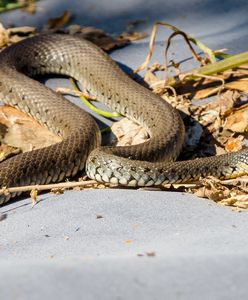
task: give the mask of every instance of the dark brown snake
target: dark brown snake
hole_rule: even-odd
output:
[[[0,53],[0,100],[27,113],[44,125],[50,130],[63,138],[62,142],[40,149],[24,153],[8,159],[0,164],[0,187],[9,187],[57,182],[74,175],[86,166],[86,171],[89,177],[98,181],[130,186],[148,186],[169,183],[195,180],[202,176],[212,175],[222,178],[233,177],[247,173],[248,150],[212,157],[180,162],[173,162],[181,150],[184,139],[184,126],[179,113],[161,98],[128,77],[119,68],[103,51],[88,41],[65,35],[39,35],[17,43],[7,48]],[[81,82],[87,91],[93,94],[102,102],[113,110],[117,111],[145,127],[150,136],[150,140],[145,143],[133,146],[117,147],[100,147],[101,140],[99,129],[93,118],[81,109],[53,91],[31,78],[36,75],[49,73],[68,75]],[[11,198],[17,194],[13,193],[9,195],[0,195],[0,204],[7,202]]]

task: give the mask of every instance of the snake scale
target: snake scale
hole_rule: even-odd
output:
[[[184,126],[178,111],[172,107],[161,98],[134,81],[121,71],[119,67],[100,49],[89,41],[66,35],[38,35],[19,42],[3,50],[0,54],[0,100],[30,115],[50,130],[63,138],[62,142],[43,148],[20,154],[6,160],[0,164],[0,187],[8,187],[47,183],[60,181],[75,174],[86,167],[86,171],[89,177],[98,181],[130,186],[147,186],[194,180],[202,176],[213,175],[221,178],[232,177],[247,173],[248,153],[246,149],[239,152],[218,156],[179,162],[174,162],[181,150],[184,139]],[[101,141],[100,132],[94,119],[81,109],[53,91],[31,78],[37,75],[50,73],[70,76],[82,83],[85,89],[113,110],[117,111],[145,127],[150,137],[149,141],[135,146],[113,147],[100,147]],[[13,193],[8,195],[0,195],[0,205],[17,195]]]

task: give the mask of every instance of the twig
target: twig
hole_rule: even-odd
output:
[[[242,178],[242,177],[235,178],[233,179],[222,180],[219,182],[225,185],[237,185],[237,183],[246,184],[248,184],[248,178],[246,175],[245,177]]]
[[[96,97],[92,96],[85,92],[79,91],[81,90],[76,90],[68,88],[62,87],[60,87],[56,89],[56,91],[57,93],[73,95],[80,97],[83,97],[87,99],[88,100],[95,100],[95,101],[97,100]]]
[[[16,187],[4,188],[0,189],[0,195],[6,195],[10,193],[14,193],[30,191],[35,190],[39,191],[55,189],[70,188],[79,187],[83,187],[95,184],[97,184],[98,183],[94,180],[87,180],[89,181],[71,182],[65,182],[52,184],[40,185],[33,185]]]
[[[225,80],[223,78],[215,76],[206,75],[199,73],[200,74],[196,73],[192,74],[193,73],[187,73],[180,75],[181,79],[181,81],[186,80],[187,80],[187,77],[195,76],[195,80],[198,77],[206,79],[210,79],[212,81],[220,81],[222,84],[216,88],[210,91],[209,93],[205,94],[205,98],[210,96],[216,93],[216,91],[218,95],[219,95],[221,91],[225,88]]]
[[[146,68],[147,68],[148,64],[149,63],[152,56],[153,48],[157,31],[158,30],[158,26],[164,26],[170,28],[175,33],[169,38],[171,39],[174,35],[179,34],[180,34],[184,37],[192,52],[193,53],[196,53],[190,44],[189,41],[193,43],[200,48],[203,52],[208,54],[211,62],[215,62],[216,61],[215,56],[215,52],[204,44],[198,40],[185,33],[178,28],[168,23],[159,21],[154,23],[149,44],[149,49],[148,54],[145,60],[133,73],[137,73]],[[195,57],[198,61],[198,56],[195,54]],[[168,49],[168,44],[167,47]]]

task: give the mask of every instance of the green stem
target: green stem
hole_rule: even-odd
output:
[[[117,112],[110,112],[104,111],[100,109],[99,109],[90,103],[85,97],[81,96],[79,97],[83,104],[84,104],[90,109],[97,114],[107,118],[111,118],[120,117],[121,115]],[[76,83],[74,79],[70,79],[71,82],[74,88],[78,91],[80,91],[79,90]]]
[[[209,60],[210,58],[211,63],[215,63],[216,61],[216,56],[214,51],[205,45],[205,44],[198,40],[188,35],[187,34],[188,39],[193,43],[200,49],[205,53],[207,53],[209,56]]]
[[[195,73],[205,75],[210,75],[218,73],[231,69],[235,68],[243,64],[244,64],[248,63],[248,52],[245,52],[235,55],[229,57],[219,61],[215,63],[206,65],[197,69],[193,69],[190,73]]]
[[[0,3],[1,4],[0,9],[0,13],[3,12],[10,10],[21,8],[25,7],[26,5],[27,4],[13,3]]]
[[[239,54],[231,56],[217,62],[200,67],[201,68],[193,69],[188,72],[189,76],[187,76],[186,80],[192,80],[196,79],[198,74],[203,75],[212,75],[226,71],[226,70],[235,68],[243,64],[244,64],[248,63],[248,52],[244,52]],[[168,78],[168,85],[173,86],[177,85],[177,83],[176,79],[172,78]]]
[[[9,1],[4,0],[0,0],[0,13],[5,12],[11,10],[23,8],[28,6],[29,4],[29,2],[24,3],[14,2],[8,3]],[[39,1],[40,0],[35,0],[35,2]]]

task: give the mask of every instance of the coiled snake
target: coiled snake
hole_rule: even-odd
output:
[[[233,177],[247,172],[248,154],[247,150],[219,156],[180,162],[173,162],[177,157],[182,147],[184,139],[184,126],[179,113],[161,98],[135,82],[122,72],[116,64],[100,49],[88,41],[65,35],[39,35],[17,43],[7,48],[0,53],[0,100],[27,113],[54,132],[62,137],[63,141],[48,147],[24,153],[8,159],[0,164],[0,187],[8,187],[47,183],[60,181],[67,177],[74,175],[86,166],[86,171],[89,177],[98,181],[131,186],[147,186],[194,180],[202,176],[213,175],[219,177]],[[133,146],[117,147],[99,147],[101,142],[99,130],[93,118],[78,107],[30,77],[48,73],[61,74],[70,76],[81,82],[86,89],[113,110],[117,111],[144,126],[150,135],[150,140],[145,143]],[[7,201],[16,194],[0,195],[0,204]]]

